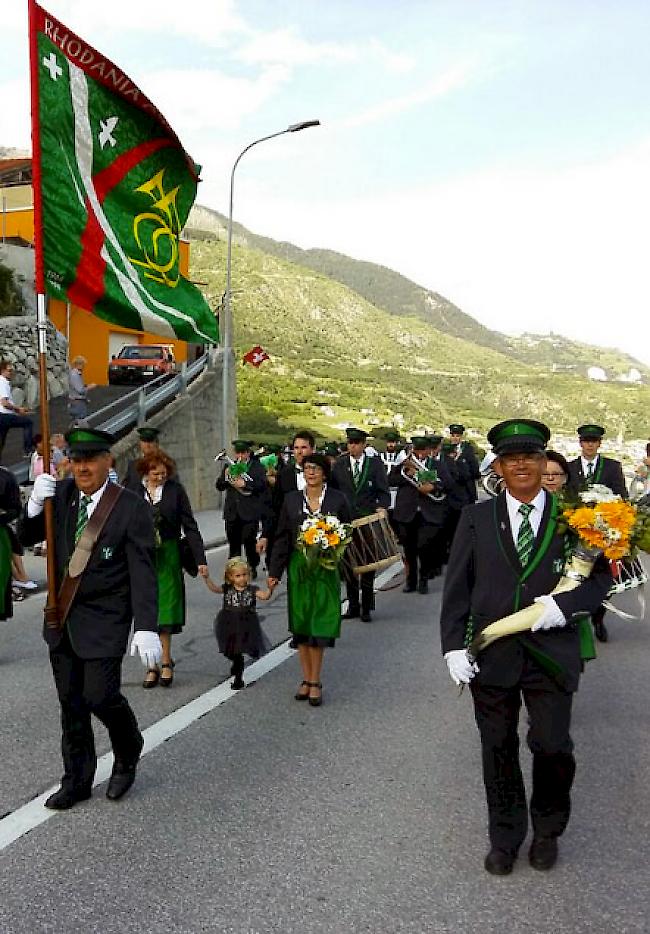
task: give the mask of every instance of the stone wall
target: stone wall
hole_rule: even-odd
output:
[[[214,456],[236,437],[236,416],[229,418],[228,440],[223,441],[222,392],[222,357],[218,351],[211,365],[188,387],[187,392],[178,396],[159,413],[148,420],[147,424],[160,429],[160,446],[176,461],[179,477],[188,492],[194,511],[218,508],[222,498],[215,488],[215,481],[220,468],[214,461]],[[139,456],[138,436],[135,429],[113,446],[118,476],[124,476],[128,461]],[[231,399],[235,398],[233,385]]]
[[[39,402],[38,359],[36,317],[29,315],[0,318],[0,357],[11,361],[15,368],[15,375],[12,380],[12,393],[15,403],[33,408]],[[67,339],[48,320],[47,330],[48,388],[51,399],[67,393],[68,387]]]

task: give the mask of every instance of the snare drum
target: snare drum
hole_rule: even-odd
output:
[[[344,561],[353,573],[357,575],[386,568],[401,560],[398,543],[392,530],[387,516],[376,514],[372,514],[352,521],[352,539],[345,550]]]

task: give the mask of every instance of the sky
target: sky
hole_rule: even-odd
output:
[[[650,264],[647,259],[650,222],[650,77],[650,4],[645,0],[355,0],[193,0],[173,4],[152,0],[50,0],[44,7],[121,67],[163,112],[203,172],[197,201],[227,214],[231,165],[250,142],[304,120],[319,119],[322,126],[263,142],[244,156],[235,176],[234,218],[255,232],[302,246],[327,248],[384,265],[445,296],[486,326],[511,334],[553,332],[603,346],[617,346],[650,365]],[[26,0],[3,0],[0,69],[0,146],[30,147]]]

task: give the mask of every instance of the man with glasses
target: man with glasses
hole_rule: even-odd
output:
[[[452,547],[445,583],[441,614],[442,651],[455,684],[470,684],[482,746],[483,774],[488,806],[490,849],[484,864],[487,871],[496,875],[510,874],[527,833],[528,809],[519,758],[518,721],[522,698],[529,711],[528,745],[533,756],[531,814],[534,836],[528,854],[532,867],[548,871],[557,860],[557,840],[568,824],[575,763],[569,730],[573,693],[577,690],[581,666],[579,634],[574,620],[595,610],[612,584],[608,564],[602,560],[590,577],[571,592],[549,596],[563,573],[568,543],[564,534],[558,534],[553,498],[541,488],[550,431],[543,423],[526,419],[512,419],[494,426],[487,436],[497,456],[495,467],[504,479],[506,489],[495,498],[467,507],[462,513]],[[469,657],[466,648],[476,634],[492,623],[536,602],[544,611],[531,630],[496,640],[480,654],[476,662]]]

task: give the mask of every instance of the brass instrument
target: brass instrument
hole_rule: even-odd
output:
[[[496,497],[504,488],[505,483],[504,478],[491,469],[489,472],[481,477],[481,483],[485,491],[491,496]]]
[[[407,473],[407,469],[411,469],[415,471],[426,470],[427,468],[425,463],[420,460],[412,451],[401,464],[401,475],[421,492],[419,483],[411,476]],[[443,502],[447,495],[441,487],[439,492],[422,493],[435,502]]]
[[[250,490],[241,489],[233,485],[234,479],[239,479],[230,476],[229,467],[233,466],[236,462],[230,457],[225,449],[224,449],[216,455],[214,459],[215,463],[225,462],[227,466],[225,474],[226,481],[230,483],[234,490],[243,496],[248,496],[252,495]],[[246,480],[253,480],[248,473],[242,473],[239,478]]]

